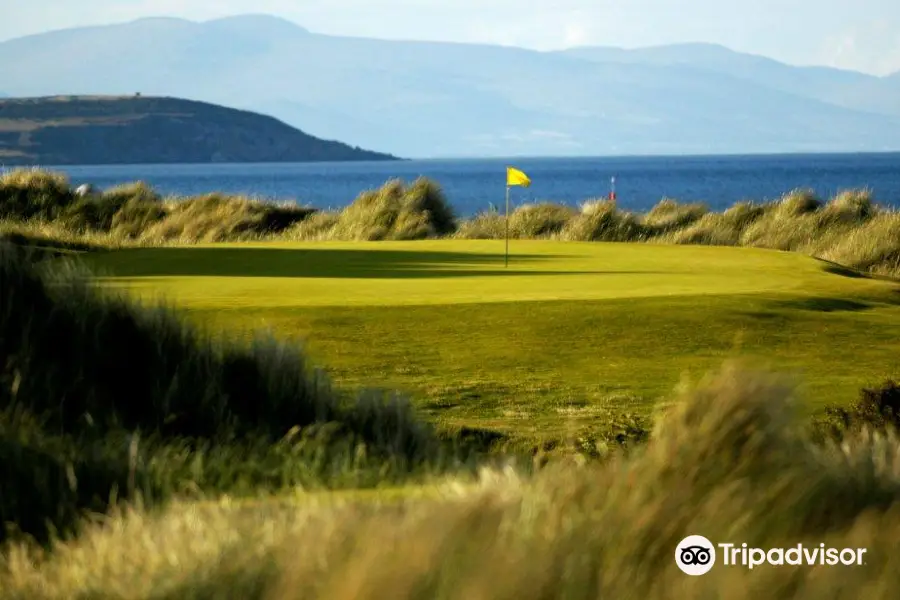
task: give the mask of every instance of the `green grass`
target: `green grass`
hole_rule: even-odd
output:
[[[376,385],[410,392],[418,408],[442,425],[488,428],[531,440],[576,433],[609,413],[646,413],[687,374],[700,375],[735,354],[771,361],[803,377],[808,410],[853,399],[861,388],[896,373],[900,364],[900,294],[894,282],[861,276],[833,264],[792,253],[746,248],[636,244],[513,241],[509,269],[503,267],[503,241],[437,241],[357,243],[267,243],[131,249],[84,256],[91,267],[105,272],[105,285],[126,287],[145,297],[164,295],[186,309],[193,319],[214,329],[242,335],[270,326],[279,337],[306,341],[308,353],[341,385]]]

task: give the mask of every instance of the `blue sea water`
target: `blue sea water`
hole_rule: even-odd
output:
[[[737,201],[774,199],[795,188],[810,188],[825,199],[844,189],[869,187],[878,203],[900,207],[900,153],[881,154],[778,155],[698,157],[629,157],[420,160],[393,162],[353,162],[335,163],[71,166],[49,168],[67,173],[74,185],[89,182],[101,188],[142,179],[164,194],[191,195],[217,191],[297,202],[319,208],[338,208],[349,204],[362,190],[377,187],[392,177],[410,181],[421,175],[435,179],[441,186],[450,202],[461,216],[470,216],[492,205],[502,208],[505,201],[505,167],[509,164],[526,171],[532,181],[531,188],[511,188],[511,204],[550,200],[575,206],[582,201],[608,195],[613,177],[620,207],[632,210],[646,210],[665,196],[685,202],[705,202],[714,210],[722,210]]]

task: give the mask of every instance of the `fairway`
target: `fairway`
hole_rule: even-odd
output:
[[[633,244],[512,241],[509,269],[503,267],[503,241],[445,241],[418,242],[233,244],[124,250],[84,256],[106,286],[127,288],[143,297],[163,296],[186,308],[195,321],[242,335],[263,327],[306,343],[313,358],[343,384],[388,386],[410,392],[419,408],[441,423],[485,427],[531,438],[557,435],[589,424],[608,411],[644,412],[672,390],[684,373],[699,375],[731,356],[749,356],[801,375],[808,407],[852,400],[860,388],[896,374],[900,363],[900,296],[896,283],[862,277],[834,265],[797,254],[750,248]]]

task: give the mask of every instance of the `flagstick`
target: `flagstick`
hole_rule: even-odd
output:
[[[511,186],[507,185],[506,190],[506,206],[505,229],[505,243],[506,247],[505,254],[505,267],[508,267],[509,243],[509,201],[510,187]]]

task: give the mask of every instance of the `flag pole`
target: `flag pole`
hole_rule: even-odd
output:
[[[505,229],[505,267],[508,267],[509,243],[509,203],[510,187],[508,184],[506,187],[506,206]]]

